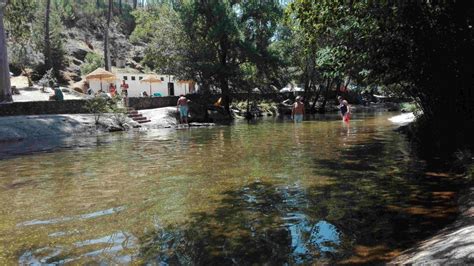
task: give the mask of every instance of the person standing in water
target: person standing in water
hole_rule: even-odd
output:
[[[189,100],[183,95],[180,95],[180,97],[177,102],[177,110],[179,111],[180,115],[180,124],[184,124],[182,123],[188,124],[188,111],[189,109],[188,104]]]
[[[339,104],[340,113],[341,117],[344,122],[349,122],[350,114],[350,108],[347,101],[345,99],[344,101],[340,95],[338,98],[340,105]]]
[[[302,97],[298,96],[297,95],[295,103],[293,104],[291,116],[295,123],[298,123],[303,121],[303,117],[305,112],[304,108],[304,104],[302,102]]]

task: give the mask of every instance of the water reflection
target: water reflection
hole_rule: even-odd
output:
[[[21,265],[43,265],[47,264],[52,265],[60,265],[74,262],[80,260],[83,262],[88,259],[92,258],[96,261],[101,259],[109,263],[118,264],[124,264],[132,262],[132,254],[122,254],[120,253],[137,245],[137,238],[126,232],[115,232],[113,234],[99,238],[77,242],[73,244],[76,248],[79,248],[84,252],[77,254],[70,252],[67,247],[60,246],[39,248],[32,251],[26,251],[19,257],[18,264]]]
[[[303,213],[300,205],[295,198],[302,197],[303,190],[296,188],[279,188],[267,183],[255,182],[237,191],[227,191],[219,208],[212,213],[194,213],[192,221],[178,227],[171,226],[164,227],[157,223],[155,230],[139,240],[142,244],[140,252],[143,260],[151,263],[182,264],[219,265],[233,264],[296,263],[307,263],[336,251],[340,242],[340,234],[335,226],[325,221],[314,221]]]
[[[0,161],[0,229],[0,264],[32,263],[117,264],[131,263],[184,264],[293,264],[384,263],[399,252],[450,222],[456,213],[455,193],[461,182],[426,167],[424,163],[413,155],[403,137],[396,133],[383,115],[369,115],[361,119],[352,120],[348,129],[336,116],[297,124],[283,120],[266,121],[256,124],[241,123],[234,126],[184,130],[163,130],[95,137],[74,141],[70,146],[20,157],[8,156]]]

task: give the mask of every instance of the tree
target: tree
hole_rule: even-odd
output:
[[[184,79],[193,79],[192,75],[188,75],[183,67],[183,57],[186,53],[186,51],[192,48],[186,35],[183,28],[183,24],[180,18],[179,13],[166,3],[159,4],[149,4],[148,8],[134,13],[137,24],[134,31],[130,37],[131,42],[138,42],[147,43],[144,55],[143,64],[160,73],[171,74]]]
[[[242,44],[241,33],[238,22],[236,8],[238,8],[236,1],[225,0],[223,1],[204,1],[199,3],[193,0],[189,3],[185,3],[179,10],[184,26],[184,31],[195,48],[188,51],[186,55],[186,65],[198,78],[203,83],[208,82],[208,84],[219,88],[222,94],[223,102],[226,111],[230,113],[230,105],[231,101],[230,88],[236,85],[229,83],[229,78],[239,76],[240,53],[239,48]]]
[[[30,75],[26,68],[27,67],[33,65],[31,58],[32,54],[34,53],[31,40],[31,24],[34,23],[34,11],[36,7],[36,3],[32,0],[16,0],[8,5],[6,15],[6,25],[9,32],[10,48],[10,64],[15,67],[20,69],[24,75],[27,75],[29,86],[33,85]]]
[[[9,66],[7,54],[7,49],[6,38],[3,20],[4,14],[4,10],[9,1],[4,0],[0,0],[0,103],[8,102],[12,101]]]
[[[86,75],[90,73],[100,67],[104,67],[104,62],[103,58],[99,54],[93,53],[87,53],[84,62],[81,66],[81,75],[85,76]]]
[[[243,45],[243,52],[246,57],[245,60],[254,63],[256,67],[256,73],[257,86],[264,91],[269,91],[270,85],[280,85],[281,81],[283,60],[276,50],[270,48],[277,28],[280,22],[284,11],[279,3],[275,1],[269,1],[247,0],[240,3],[239,7],[241,15],[239,19],[241,24],[241,28],[244,36]]]
[[[306,50],[317,50],[326,46],[333,51],[336,60],[330,60],[333,67],[322,70],[330,73],[334,70],[357,81],[383,85],[408,95],[422,108],[424,118],[418,119],[423,137],[419,140],[427,147],[433,147],[438,151],[452,151],[453,148],[467,145],[473,148],[471,137],[474,133],[474,111],[471,105],[474,101],[472,76],[473,64],[466,56],[474,47],[474,34],[472,30],[474,3],[467,1],[444,1],[440,2],[424,1],[387,1],[349,2],[341,0],[333,1],[323,1],[295,0],[291,6],[304,34]]]
[[[36,72],[41,75],[42,75],[51,68],[53,69],[53,73],[57,80],[61,81],[62,79],[59,71],[64,67],[65,57],[65,52],[63,46],[63,36],[61,35],[63,31],[63,23],[57,9],[54,5],[46,3],[45,5],[38,5],[32,27],[33,34],[32,35],[32,40],[36,51],[41,51],[44,56],[44,65],[39,64]],[[51,0],[47,0],[48,3]]]
[[[113,4],[113,0],[109,0],[108,3],[108,8],[106,24],[104,32],[104,49],[105,69],[108,71],[112,70],[111,69],[110,46],[109,31],[112,14]]]
[[[43,53],[45,58],[45,67],[46,69],[50,69],[52,67],[51,56],[52,55],[51,50],[51,44],[50,37],[51,39],[50,32],[50,20],[51,4],[51,0],[46,0],[45,18],[44,23],[44,49]]]

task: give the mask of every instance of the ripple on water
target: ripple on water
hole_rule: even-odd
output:
[[[125,255],[119,253],[125,250],[129,250],[135,248],[138,243],[138,239],[133,235],[127,232],[115,232],[115,233],[95,239],[85,240],[74,243],[74,247],[81,248],[82,253],[71,256],[68,249],[64,246],[48,247],[39,248],[32,251],[26,251],[19,257],[18,264],[21,265],[59,265],[87,259],[93,257],[98,257],[102,259],[93,259],[97,262],[102,261],[106,263],[119,264],[126,264],[132,262],[133,257],[137,255],[133,252]]]
[[[125,210],[125,206],[119,206],[121,207],[109,208],[111,209],[102,210],[91,213],[68,217],[64,217],[46,220],[37,220],[27,221],[17,224],[17,227],[27,226],[42,225],[47,225],[60,223],[65,222],[80,220],[96,218],[102,216],[113,214]]]

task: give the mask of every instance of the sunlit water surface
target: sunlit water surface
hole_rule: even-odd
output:
[[[0,145],[0,241],[0,264],[55,264],[82,263],[133,264],[147,263],[164,265],[169,264],[256,264],[361,263],[375,263],[389,260],[414,243],[428,236],[452,220],[457,212],[454,192],[459,184],[448,175],[427,169],[424,163],[414,156],[403,136],[393,131],[395,127],[387,120],[392,114],[358,114],[348,127],[334,116],[320,116],[296,125],[286,120],[268,119],[254,123],[237,123],[232,126],[178,130],[163,130],[115,134],[90,138],[43,140]]]

